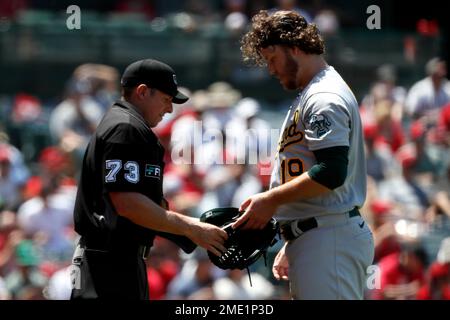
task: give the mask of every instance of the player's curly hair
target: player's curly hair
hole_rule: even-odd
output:
[[[304,17],[294,11],[280,11],[270,14],[266,10],[262,10],[252,18],[252,28],[241,38],[241,51],[245,62],[253,62],[257,65],[265,65],[265,62],[260,52],[260,50],[271,45],[284,45],[290,47],[297,47],[306,53],[311,54],[323,54],[325,51],[323,40],[316,25],[314,24],[308,24]]]

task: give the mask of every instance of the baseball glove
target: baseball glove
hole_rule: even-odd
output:
[[[238,208],[229,207],[227,208],[216,208],[205,212],[200,216],[200,221],[212,224],[223,228],[228,234],[228,238],[223,245],[228,249],[221,256],[217,256],[208,251],[208,255],[212,263],[222,269],[242,269],[247,268],[255,262],[263,255],[266,260],[266,253],[268,248],[277,242],[276,236],[279,231],[278,223],[272,218],[264,229],[249,229],[244,230],[240,228],[234,230],[231,226],[242,213]]]

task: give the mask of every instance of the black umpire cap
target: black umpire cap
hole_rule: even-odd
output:
[[[122,76],[121,81],[122,87],[133,87],[141,84],[145,84],[151,87],[159,90],[173,97],[172,103],[181,104],[187,101],[189,98],[178,90],[178,84],[174,70],[168,65],[162,62],[152,59],[144,59],[131,63],[125,70]]]

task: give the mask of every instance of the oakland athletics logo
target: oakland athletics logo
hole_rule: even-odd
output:
[[[310,119],[309,122],[310,125],[312,130],[317,132],[316,133],[317,138],[319,138],[326,134],[330,129],[331,123],[325,115],[321,114],[313,114]]]
[[[297,130],[298,123],[300,118],[298,109],[296,110],[294,114],[293,121],[291,125],[286,127],[284,130],[278,145],[278,152],[283,152],[286,147],[288,146],[299,142],[302,141],[303,137],[304,136],[302,132]]]

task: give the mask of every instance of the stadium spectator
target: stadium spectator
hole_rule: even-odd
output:
[[[218,276],[218,269],[211,262],[206,252],[202,249],[197,248],[184,263],[180,273],[173,279],[169,285],[167,293],[167,299],[175,300],[184,299],[188,299],[198,291],[206,288],[210,289],[214,281]]]
[[[397,172],[399,166],[390,147],[386,144],[382,138],[380,140],[378,133],[378,127],[374,124],[366,124],[363,129],[364,130],[365,146],[366,164],[367,174],[377,183],[378,183],[391,177]]]
[[[436,262],[430,266],[428,271],[426,284],[419,289],[417,293],[417,300],[450,300],[450,263],[443,264]]]
[[[23,161],[22,155],[19,150],[13,146],[6,143],[0,142],[0,209],[10,209],[15,210],[22,200],[23,194],[22,195],[23,188],[28,177],[29,171]]]
[[[446,62],[440,58],[433,58],[427,62],[425,70],[426,70],[427,77],[419,81],[412,86],[408,92],[406,100],[406,109],[410,117],[416,119],[424,117],[424,121],[426,121],[427,127],[434,127],[437,123],[439,113],[443,106],[450,102],[450,83],[447,79]]]
[[[72,288],[70,278],[70,267],[66,266],[58,270],[52,274],[48,281],[48,285],[45,287],[44,292],[45,298],[48,300],[69,300],[70,298]]]
[[[397,73],[395,67],[389,64],[384,64],[376,69],[376,81],[371,87],[370,92],[362,99],[361,106],[361,110],[364,114],[368,113],[368,117],[373,117],[374,110],[376,105],[379,101],[386,100],[391,102],[390,112],[391,118],[395,121],[402,121],[405,105],[404,106],[407,92],[404,87],[397,85]]]
[[[228,270],[226,276],[215,280],[212,286],[214,298],[218,300],[266,300],[271,299],[275,292],[273,285],[259,273],[251,272],[248,278],[245,270],[234,269],[232,270]],[[249,278],[251,278],[251,284]]]
[[[224,25],[226,29],[232,32],[238,33],[238,34],[242,32],[247,26],[249,21],[249,17],[247,16],[246,11],[247,0],[225,0],[225,7],[226,15],[224,21]]]
[[[103,110],[100,104],[95,101],[90,95],[90,83],[86,81],[82,81],[70,80],[67,89],[67,97],[59,104],[55,108],[50,115],[49,124],[50,131],[55,142],[68,152],[74,152],[79,160],[82,156],[92,133],[93,133],[103,114]]]
[[[395,230],[395,224],[394,208],[393,204],[387,201],[379,200],[371,202],[370,207],[373,220],[371,225],[374,238],[375,248],[374,263],[378,263],[384,257],[396,252],[400,252],[400,247],[399,236]]]
[[[4,279],[0,276],[0,301],[3,300],[10,300],[11,298],[11,296],[6,286]]]
[[[445,105],[442,109],[439,117],[438,126],[437,133],[438,131],[438,139],[437,139],[445,148],[449,148],[450,146],[450,103]]]
[[[227,138],[227,142],[230,146],[229,151],[237,157],[240,162],[245,160],[245,164],[256,165],[258,161],[266,162],[269,160],[271,152],[271,129],[270,125],[267,121],[260,118],[261,106],[259,102],[255,99],[246,97],[238,101],[233,109],[231,119],[225,124],[225,130]]]
[[[302,15],[306,20],[309,23],[313,22],[313,17],[311,13],[307,10],[306,9],[299,6],[297,0],[276,0],[276,6],[270,10],[269,11],[269,12],[273,12],[281,10],[284,11],[295,11]]]
[[[19,242],[15,248],[14,258],[17,265],[17,268],[8,273],[5,277],[6,285],[13,299],[18,300],[41,300],[44,298],[42,292],[47,280],[43,274],[39,270],[40,258],[36,247],[32,240],[24,239]]]
[[[420,288],[417,294],[417,299],[422,300],[450,300],[450,237],[442,240],[440,248],[437,257],[436,261],[431,264],[428,270],[427,279],[426,283]]]
[[[411,155],[417,159],[412,166],[411,170],[415,180],[423,187],[429,187],[437,178],[441,174],[442,160],[436,158],[430,145],[427,141],[425,127],[421,120],[417,120],[410,124],[409,134],[410,138],[410,142],[402,145],[397,151],[396,156],[401,158],[406,155]]]
[[[147,271],[150,295],[150,300],[160,300],[165,299],[169,285],[181,269],[179,258],[179,248],[174,244],[168,240],[160,237],[156,237],[155,241],[147,263]]]
[[[401,175],[392,177],[379,183],[379,194],[380,198],[397,204],[397,205],[401,211],[403,218],[419,221],[423,220],[425,215],[425,211],[428,207],[430,203],[427,195],[424,189],[415,181],[413,168],[417,160],[416,154],[406,152],[399,155],[398,157],[401,164]]]
[[[18,210],[18,224],[28,237],[40,236],[40,243],[41,251],[44,252],[43,258],[54,261],[65,261],[71,257],[73,251],[74,233],[69,231],[73,229],[73,209],[75,201],[75,188],[71,193],[63,192],[60,188],[59,181],[51,180],[44,181],[44,183],[39,196],[32,198],[21,205]]]
[[[373,298],[379,300],[408,300],[415,299],[417,293],[419,289],[423,284],[425,279],[425,261],[423,249],[415,243],[403,242],[401,252],[393,253],[381,259],[378,264],[381,276],[380,285],[380,289],[372,290]]]
[[[111,66],[100,64],[87,63],[79,66],[73,71],[73,78],[80,82],[86,81],[89,85],[91,97],[102,106],[103,110],[106,111],[114,101],[120,97],[119,86],[118,88],[119,78],[119,73],[117,69]]]
[[[324,8],[324,9],[319,10],[319,11],[315,16],[313,21],[324,36],[325,37],[337,34],[339,30],[339,19],[335,11],[331,9]]]

